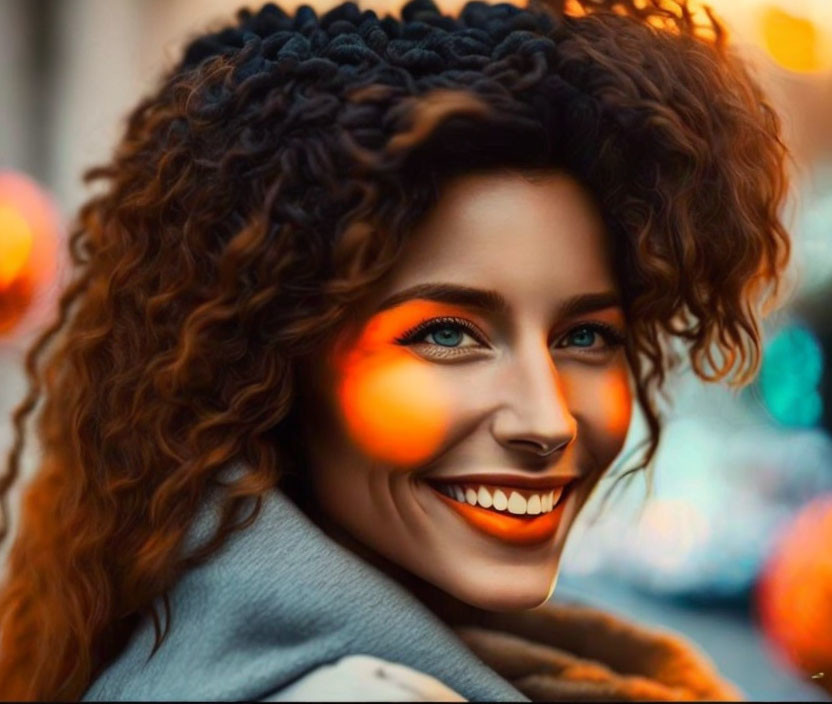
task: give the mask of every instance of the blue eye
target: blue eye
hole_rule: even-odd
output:
[[[469,350],[473,348],[482,347],[486,344],[480,332],[472,323],[460,318],[441,318],[424,321],[395,340],[399,344],[407,345],[423,343],[448,350]]]
[[[596,335],[596,331],[588,327],[581,327],[571,332],[568,338],[572,343],[574,345],[580,347],[591,347],[595,341]]]
[[[463,338],[463,333],[459,328],[447,325],[440,327],[436,327],[426,335],[427,341],[443,346],[450,347],[455,347],[459,345]],[[430,339],[432,336],[433,340]]]
[[[624,344],[625,339],[624,334],[612,326],[602,323],[591,323],[577,326],[568,331],[554,347],[559,348],[574,348],[583,349],[589,352],[607,352]]]

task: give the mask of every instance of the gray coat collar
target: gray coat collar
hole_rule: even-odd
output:
[[[219,553],[184,576],[171,593],[171,627],[164,644],[148,661],[154,639],[152,620],[144,619],[124,652],[93,683],[82,700],[168,700],[172,699],[255,700],[270,696],[314,668],[347,655],[366,654],[403,664],[431,675],[470,700],[529,701],[521,693],[473,655],[452,630],[396,582],[325,535],[284,493],[275,490],[264,500],[261,513],[251,527],[233,535]],[[218,514],[214,501],[207,503],[187,542],[192,546],[206,537]]]

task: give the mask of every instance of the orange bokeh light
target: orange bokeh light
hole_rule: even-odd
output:
[[[29,258],[32,247],[33,235],[30,225],[17,209],[6,203],[0,202],[0,290],[8,287],[21,271]]]
[[[56,267],[59,224],[59,220],[56,209],[48,197],[35,182],[23,175],[12,171],[0,171],[0,334],[8,332],[17,326],[32,303],[35,293],[54,277]]]
[[[809,675],[832,669],[832,540],[832,494],[814,500],[804,507],[783,533],[764,570],[757,589],[757,605],[763,629],[781,656]]]
[[[821,39],[819,30],[810,19],[793,15],[777,7],[770,6],[764,8],[760,14],[760,30],[765,48],[774,60],[783,67],[794,72],[809,73],[819,71],[825,67],[821,50]]]

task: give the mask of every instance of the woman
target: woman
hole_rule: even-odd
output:
[[[1,597],[0,689],[10,698],[419,699],[624,699],[723,698],[737,695],[689,645],[578,606],[542,607],[554,589],[560,554],[573,519],[622,446],[635,400],[651,433],[637,470],[648,466],[660,438],[656,396],[682,342],[697,375],[745,384],[760,364],[760,317],[775,299],[790,248],[778,214],[787,187],[778,120],[709,14],[701,27],[683,4],[586,0],[564,7],[467,4],[456,18],[442,14],[429,0],[414,0],[396,20],[344,3],[319,17],[306,6],[289,15],[274,5],[239,14],[237,25],[195,39],[156,92],[135,108],[111,165],[90,172],[110,185],[82,208],[70,246],[79,275],[62,297],[59,318],[26,357],[31,390],[14,416],[17,433],[3,495],[17,475],[25,420],[43,396],[40,467],[26,495]]]

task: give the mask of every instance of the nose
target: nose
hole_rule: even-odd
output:
[[[575,439],[577,432],[577,421],[570,411],[559,374],[546,343],[529,344],[525,350],[519,350],[512,360],[500,385],[501,402],[493,415],[492,433],[497,442],[508,449],[545,457],[565,449]]]

